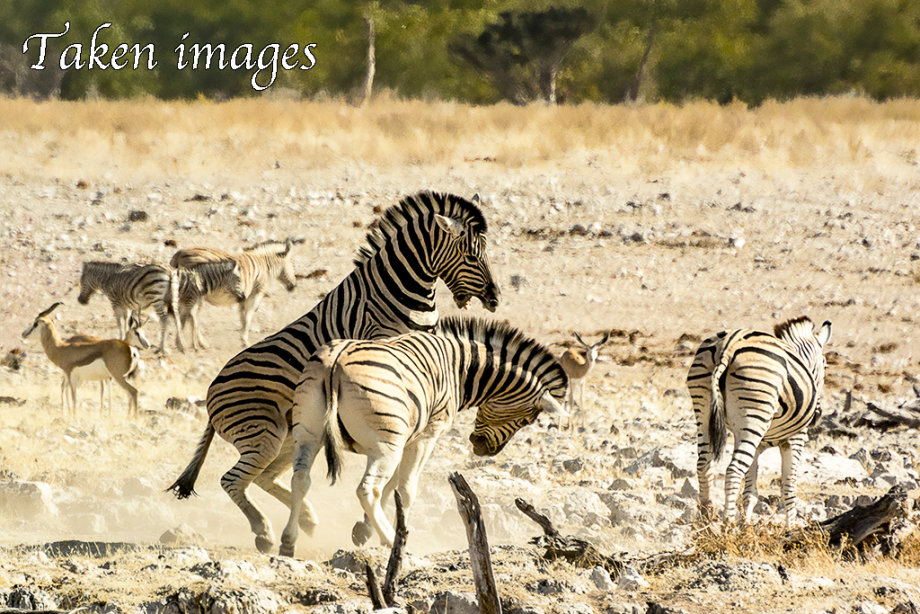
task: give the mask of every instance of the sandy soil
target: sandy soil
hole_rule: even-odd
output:
[[[462,470],[483,500],[491,543],[514,546],[497,552],[499,580],[516,607],[530,605],[548,612],[645,610],[648,600],[688,611],[889,611],[902,602],[920,603],[917,567],[886,558],[855,564],[830,556],[787,559],[780,553],[712,559],[732,566],[785,564],[792,581],[741,573],[741,583],[718,584],[700,562],[646,577],[649,587],[600,589],[581,571],[563,563],[544,564],[527,542],[539,529],[514,510],[513,497],[521,495],[547,511],[563,531],[591,539],[601,550],[637,556],[694,545],[695,428],[683,380],[696,341],[714,330],[741,327],[772,329],[772,323],[803,314],[832,323],[826,405],[839,409],[846,391],[893,407],[909,396],[920,372],[916,331],[920,312],[920,241],[916,161],[890,158],[884,139],[843,165],[837,157],[753,159],[731,156],[670,157],[649,167],[592,147],[560,157],[501,164],[488,156],[392,165],[383,158],[353,159],[341,153],[319,162],[261,152],[203,169],[188,168],[180,142],[174,167],[138,157],[91,164],[78,158],[80,134],[58,136],[71,165],[48,152],[48,136],[13,131],[3,135],[17,159],[0,170],[0,318],[0,355],[21,347],[27,354],[20,369],[0,368],[0,419],[0,480],[44,483],[48,490],[38,497],[1,501],[0,599],[23,586],[56,593],[59,607],[106,603],[124,610],[173,595],[180,586],[200,592],[209,586],[270,587],[286,609],[308,609],[295,591],[330,585],[345,611],[363,598],[363,575],[258,555],[243,517],[219,488],[218,478],[237,458],[232,446],[214,443],[192,500],[178,503],[162,491],[189,461],[206,419],[199,408],[167,409],[167,398],[200,399],[220,366],[241,347],[235,310],[206,306],[201,317],[210,350],[146,358],[139,380],[142,416],[129,421],[123,394],[115,389],[111,413],[99,415],[97,388],[86,384],[79,417],[63,418],[59,398],[60,373],[46,360],[37,341],[18,338],[40,309],[62,299],[57,322],[62,331],[115,336],[112,310],[98,295],[86,308],[75,303],[81,262],[93,259],[167,263],[175,247],[206,245],[234,248],[267,238],[304,237],[294,259],[298,273],[308,275],[291,294],[276,286],[255,317],[257,334],[268,334],[307,311],[350,270],[376,206],[386,207],[408,193],[428,188],[483,197],[492,260],[505,292],[497,316],[561,351],[575,330],[594,338],[605,330],[617,330],[586,386],[586,429],[569,433],[544,420],[521,432],[495,460],[474,459],[466,442],[472,416],[462,416],[438,448],[423,478],[421,499],[410,515],[410,595],[473,589],[464,558],[465,537],[445,475]],[[898,477],[916,489],[917,435],[903,430],[868,432],[857,440],[826,437],[809,443],[810,468],[799,485],[808,515],[819,520],[832,512],[827,496],[883,495],[889,484],[872,473],[891,458],[862,460],[865,476],[845,482],[848,456],[887,451],[898,461]],[[352,456],[341,484],[329,488],[317,467],[311,498],[322,517],[319,537],[299,540],[297,558],[321,563],[349,544],[350,527],[360,514],[354,491],[363,462]],[[182,525],[197,534],[205,550],[155,549],[93,557],[52,556],[15,547],[71,539],[155,545],[165,531]],[[765,526],[777,521],[778,457],[768,452],[760,480]],[[206,560],[247,562],[254,570],[208,577],[188,569]],[[286,520],[286,509],[257,492],[278,533]],[[549,578],[563,586],[542,594],[536,584]],[[131,210],[147,211],[147,221],[128,222]],[[444,290],[441,313],[456,311]]]

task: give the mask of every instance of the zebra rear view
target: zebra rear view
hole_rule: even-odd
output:
[[[178,296],[179,286],[177,273],[163,266],[152,264],[123,264],[111,262],[92,261],[83,264],[80,281],[80,291],[77,301],[85,306],[95,292],[99,291],[107,297],[113,308],[120,338],[125,337],[128,314],[133,313],[139,320],[143,311],[152,306],[160,322],[161,336],[157,352],[165,352],[168,320],[172,318],[175,325],[177,346],[180,351],[184,351],[178,319],[174,314],[178,314]]]
[[[310,469],[319,450],[325,448],[329,477],[335,482],[341,467],[341,454],[346,448],[367,457],[367,468],[356,492],[366,516],[352,531],[353,542],[361,546],[374,529],[383,544],[392,545],[394,532],[381,507],[394,490],[399,493],[407,514],[417,492],[419,476],[440,435],[451,426],[458,411],[477,406],[474,432],[469,436],[475,455],[490,456],[499,453],[518,430],[534,422],[542,411],[565,414],[563,406],[569,381],[559,362],[547,349],[509,326],[488,321],[453,317],[443,320],[434,333],[415,332],[380,341],[338,340],[323,347],[312,357],[296,389],[293,414],[293,456],[292,497],[295,504],[282,537],[280,553],[292,557],[300,525],[310,534],[318,521],[311,505],[304,498],[310,486]]]
[[[746,522],[750,521],[757,498],[758,457],[766,447],[779,446],[782,458],[782,493],[787,526],[791,526],[796,516],[796,488],[797,468],[807,436],[807,428],[820,416],[825,367],[823,349],[830,337],[831,324],[828,320],[816,330],[810,319],[801,317],[776,325],[773,335],[760,331],[742,330],[721,333],[704,341],[698,350],[687,379],[697,416],[699,449],[698,470],[701,510],[705,513],[711,509],[710,489],[712,476],[711,463],[722,452],[728,431],[732,432],[735,444],[725,478],[725,518],[730,521],[736,516],[738,492],[744,478],[743,517]],[[712,396],[707,407],[704,402],[705,396]]]
[[[220,479],[223,488],[248,519],[258,548],[265,553],[273,548],[274,536],[270,523],[246,492],[253,482],[287,506],[291,505],[291,491],[277,479],[291,464],[293,442],[290,431],[294,390],[310,358],[319,347],[335,339],[378,339],[416,330],[432,330],[440,318],[435,302],[435,288],[439,278],[445,282],[458,306],[467,306],[475,296],[492,312],[497,308],[501,293],[492,273],[486,249],[486,221],[475,202],[449,194],[423,192],[406,198],[386,210],[367,236],[367,241],[355,261],[356,269],[305,315],[229,360],[210,385],[207,396],[209,421],[191,462],[170,487],[180,499],[190,496],[215,432],[236,447],[241,459]]]

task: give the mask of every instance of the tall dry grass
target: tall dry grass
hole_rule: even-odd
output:
[[[730,164],[739,168],[824,168],[841,171],[849,167],[881,166],[888,172],[913,172],[920,140],[920,100],[900,100],[878,103],[855,97],[801,99],[785,103],[769,102],[752,110],[741,104],[722,106],[701,101],[680,106],[661,104],[636,107],[600,105],[518,107],[506,104],[483,107],[447,102],[379,100],[361,109],[336,101],[306,101],[247,99],[228,101],[165,102],[149,99],[127,101],[37,102],[26,99],[0,99],[0,148],[9,155],[0,157],[0,172],[34,176],[70,177],[101,172],[122,175],[179,174],[252,175],[280,165],[295,170],[322,169],[353,162],[381,168],[410,165],[453,165],[468,162],[489,162],[511,168],[570,160],[648,174],[681,164]]]

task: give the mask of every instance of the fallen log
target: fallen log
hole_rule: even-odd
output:
[[[531,543],[544,549],[543,558],[550,560],[563,559],[578,567],[587,568],[602,567],[606,569],[613,579],[618,578],[625,564],[611,556],[604,555],[595,547],[585,540],[572,536],[562,536],[552,524],[549,518],[535,509],[533,505],[521,498],[516,498],[515,504],[519,510],[540,526],[544,530],[544,535],[533,538]]]
[[[892,521],[906,516],[907,493],[901,486],[895,485],[886,494],[872,503],[865,505],[855,505],[851,510],[817,524],[826,537],[828,546],[835,548],[844,548],[844,554],[851,557],[857,554],[867,546],[869,538],[881,539],[890,534]],[[808,539],[808,528],[793,532],[787,542],[787,549],[802,544]]]

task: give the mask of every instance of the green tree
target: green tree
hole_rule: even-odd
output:
[[[597,18],[583,8],[552,7],[542,11],[533,12],[511,11],[502,12],[497,23],[490,24],[477,36],[461,35],[451,41],[448,48],[455,56],[487,76],[503,97],[521,105],[538,98],[552,104],[556,103],[556,82],[560,65],[576,40],[596,26]]]

